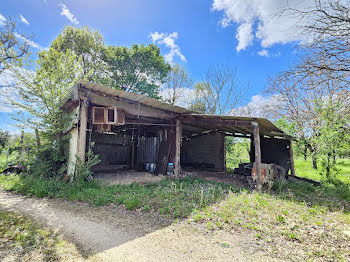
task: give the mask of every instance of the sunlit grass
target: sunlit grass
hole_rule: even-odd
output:
[[[313,169],[312,167],[312,163],[311,159],[307,159],[305,162],[303,158],[296,158],[295,161],[296,175],[298,176],[307,178],[319,181],[323,180],[326,178],[320,173],[321,168],[321,164],[319,161],[318,165],[318,169]],[[337,169],[339,169],[339,174],[337,175],[337,179],[341,181],[350,185],[350,159],[337,159],[336,166]]]

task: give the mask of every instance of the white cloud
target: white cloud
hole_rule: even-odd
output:
[[[162,44],[171,49],[170,50],[166,55],[164,55],[165,60],[171,64],[175,63],[174,62],[174,58],[177,56],[179,57],[181,61],[185,62],[187,61],[185,56],[181,53],[180,47],[175,43],[175,41],[178,37],[178,33],[176,32],[170,33],[172,34],[155,32],[149,35],[154,43]]]
[[[232,110],[229,114],[230,115],[241,116],[256,117],[260,117],[265,118],[272,120],[276,118],[278,116],[277,111],[282,105],[283,98],[282,100],[280,96],[281,95],[275,95],[268,97],[264,97],[260,95],[254,95],[256,96],[252,96],[251,100],[247,105],[243,106],[237,108]]]
[[[260,56],[262,56],[269,57],[269,53],[268,50],[264,49],[256,53]]]
[[[15,36],[20,39],[27,43],[29,45],[33,47],[41,50],[45,49],[44,47],[33,41],[28,39],[21,35],[17,33],[14,33]]]
[[[6,19],[0,12],[0,26],[4,25],[6,20]]]
[[[21,22],[22,22],[27,25],[29,25],[30,24],[28,20],[22,15],[20,15]]]
[[[285,9],[288,4],[297,9],[302,10],[306,10],[310,8],[314,2],[314,0],[293,1],[283,0],[213,0],[212,10],[224,12],[221,21],[221,26],[226,27],[232,24],[238,25],[236,36],[238,43],[236,50],[240,51],[245,49],[252,44],[254,37],[259,40],[262,47],[266,48],[278,43],[284,44],[293,41],[302,41],[306,37],[301,34],[298,26],[305,22],[307,18],[302,19],[285,10],[282,16],[281,11]]]
[[[238,44],[236,48],[237,52],[244,49],[250,45],[251,45],[252,41],[253,41],[254,37],[252,33],[252,24],[250,23],[246,23],[242,24],[238,27],[236,35],[236,39],[238,40]]]
[[[65,16],[70,22],[75,24],[79,24],[79,22],[77,18],[76,18],[74,14],[72,14],[70,10],[69,10],[65,4],[61,3],[57,5],[60,7],[61,7],[61,11],[60,15]]]

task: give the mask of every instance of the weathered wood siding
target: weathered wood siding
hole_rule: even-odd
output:
[[[130,136],[125,136],[121,134],[108,134],[93,132],[91,136],[91,141],[95,143],[93,149],[94,153],[99,155],[101,161],[98,165],[104,166],[109,165],[127,165],[129,160],[130,140]]]

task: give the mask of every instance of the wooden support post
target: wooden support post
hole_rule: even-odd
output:
[[[85,161],[86,141],[87,122],[88,114],[88,100],[84,100],[81,102],[80,111],[80,124],[79,133],[78,152],[78,156],[81,161],[81,163],[84,163]]]
[[[295,171],[294,158],[293,152],[292,141],[290,141],[289,148],[290,165],[291,175],[294,176],[296,175]]]
[[[181,147],[182,129],[181,122],[178,118],[178,120],[176,120],[176,145],[175,162],[175,167],[174,174],[176,178],[179,178],[181,171],[180,157],[181,151]]]
[[[135,155],[135,144],[134,135],[132,135],[131,142],[131,167],[132,171],[134,169]]]
[[[255,165],[257,181],[257,188],[259,191],[262,187],[263,182],[261,174],[261,152],[260,143],[259,124],[256,122],[252,122],[254,139],[255,157]]]

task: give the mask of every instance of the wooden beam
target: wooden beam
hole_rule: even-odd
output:
[[[259,124],[256,122],[252,122],[254,139],[255,157],[255,166],[257,181],[257,189],[260,190],[261,190],[263,182],[261,174],[261,154],[260,141]]]
[[[203,118],[191,116],[183,116],[181,120],[181,121],[185,123],[190,123],[192,122],[197,123],[201,123],[206,124],[204,123],[212,124],[216,124],[236,126],[245,126],[250,127],[252,126],[251,121],[241,120],[225,119],[209,118],[201,117]]]
[[[182,127],[181,122],[178,118],[176,121],[176,145],[175,162],[175,167],[174,174],[176,178],[179,178],[181,171],[180,157],[181,155],[181,145],[182,131]]]
[[[289,150],[290,164],[291,175],[294,176],[296,176],[295,170],[294,159],[293,149],[292,145],[292,141],[288,141],[290,142],[289,146]]]
[[[129,103],[122,99],[119,99],[115,97],[106,95],[106,97],[93,91],[88,92],[87,90],[81,89],[79,92],[79,96],[82,97],[88,96],[90,102],[97,105],[106,106],[115,106],[119,108],[123,108],[127,114],[134,115],[140,117],[147,117],[165,119],[169,119],[174,118],[178,116],[177,114],[154,108],[150,106],[144,105],[136,102],[134,103]]]
[[[250,139],[251,137],[252,136],[247,136],[239,134],[233,133],[227,134],[225,131],[225,134],[224,132],[225,136],[229,136],[233,137],[244,138]]]
[[[78,156],[82,164],[83,163],[85,162],[86,140],[87,123],[88,115],[88,105],[89,103],[87,99],[81,101],[80,110],[80,118],[79,135],[78,152]]]
[[[183,137],[183,140],[188,139],[190,139],[198,137],[205,135],[208,135],[214,132],[216,132],[216,130],[207,130],[209,131],[205,131],[199,134],[195,134],[185,137]]]

